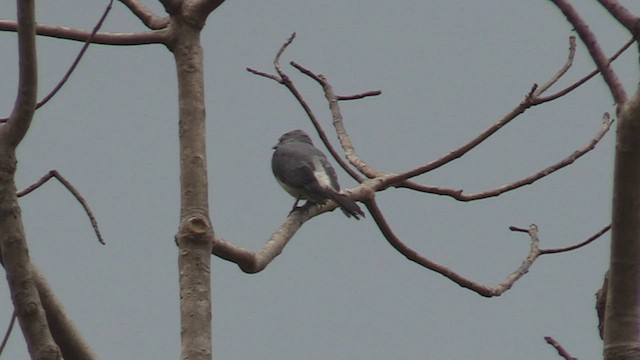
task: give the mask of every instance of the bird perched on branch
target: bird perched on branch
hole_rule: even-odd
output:
[[[328,199],[335,201],[347,217],[353,217],[358,220],[366,215],[357,204],[341,192],[336,173],[323,152],[313,146],[311,138],[302,130],[293,130],[281,136],[277,145],[273,147],[275,151],[272,158],[272,170],[277,181],[286,191],[296,199],[292,211],[298,209],[298,200],[305,199],[313,203],[321,203]]]

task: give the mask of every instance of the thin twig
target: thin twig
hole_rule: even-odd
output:
[[[531,239],[531,244],[529,254],[520,266],[495,287],[491,287],[477,283],[467,278],[440,264],[434,262],[423,256],[405,244],[397,237],[384,217],[375,200],[372,197],[364,202],[381,232],[390,244],[394,248],[408,259],[426,268],[442,275],[460,286],[475,292],[484,297],[492,297],[499,296],[512,287],[514,283],[527,273],[534,262],[540,254],[538,245],[537,226],[531,225],[528,231]]]
[[[555,93],[548,96],[542,97],[538,97],[532,100],[533,104],[537,105],[557,99],[569,93],[585,83],[599,73],[601,72],[597,68],[585,76],[581,79],[575,82],[569,86]],[[614,61],[631,46],[636,41],[633,37],[628,41],[612,56],[608,60],[608,64],[610,64]]]
[[[368,91],[361,93],[352,95],[344,96],[336,95],[336,99],[341,101],[354,100],[361,99],[366,97],[377,96],[382,94],[382,91],[378,90],[370,90],[372,91]]]
[[[588,26],[573,7],[567,0],[551,0],[561,11],[572,25],[585,45],[601,74],[610,91],[615,102],[619,107],[627,101],[627,95],[621,83],[616,74],[610,66],[606,57],[595,36]]]
[[[388,176],[384,180],[384,187],[393,186],[413,177],[417,176],[436,169],[449,163],[461,157],[473,149],[525,111],[532,106],[531,105],[528,95],[516,108],[467,143],[452,151],[438,159],[432,161],[428,163],[405,172]],[[383,173],[376,173],[377,177]]]
[[[90,35],[87,39],[85,43],[76,57],[72,64],[63,77],[49,94],[42,99],[36,106],[36,110],[45,104],[58,92],[67,81],[77,66],[87,50],[98,31],[102,26],[107,16],[112,8],[113,0],[110,0],[109,4],[108,4],[96,25],[94,27]]]
[[[554,339],[552,337],[546,336],[544,338],[547,343],[555,348],[559,355],[565,359],[566,360],[576,360],[578,359],[570,355],[568,351],[566,350]]]
[[[7,343],[13,328],[17,316],[16,311],[14,308],[9,325],[6,331],[1,344],[0,345],[0,357]]]
[[[597,0],[610,14],[634,36],[638,35],[640,28],[638,24],[638,17],[636,16],[621,4],[617,1],[607,0]]]
[[[273,63],[276,68],[276,70],[280,69],[280,58],[289,45],[290,45],[295,38],[296,37],[296,33],[295,32],[290,35],[290,36],[280,48],[277,53]]]
[[[56,85],[49,94],[45,96],[42,100],[37,103],[35,107],[37,109],[47,103],[63,86],[67,81],[77,66],[91,43],[99,29],[100,29],[112,7],[113,0],[110,1],[96,25],[90,35],[85,42],[85,43],[69,68],[63,77]],[[0,118],[0,123],[8,121],[8,118]]]
[[[465,194],[462,189],[455,189],[421,185],[407,182],[401,183],[397,186],[403,188],[409,188],[413,190],[445,196],[449,196],[460,201],[471,201],[495,197],[507,192],[535,182],[571,164],[589,152],[592,151],[599,142],[609,130],[613,122],[608,113],[604,113],[602,119],[602,124],[600,129],[589,142],[563,159],[527,177],[496,188],[475,193]]]
[[[55,178],[63,184],[82,206],[88,216],[95,233],[100,243],[104,245],[105,243],[98,226],[97,221],[91,209],[86,201],[75,187],[56,170],[51,170],[40,179],[23,190],[17,193],[18,198],[28,194],[41,186],[51,178]]]
[[[285,86],[291,93],[302,107],[305,112],[316,129],[319,136],[332,156],[341,167],[353,178],[358,182],[362,182],[363,178],[344,161],[329,141],[327,136],[314,113],[309,105],[295,86],[289,77],[282,69],[280,63],[280,59],[286,49],[292,42],[295,37],[295,33],[293,33],[280,48],[277,53],[273,63],[278,76],[270,74],[250,68],[247,68],[248,71],[256,75],[264,77],[275,81]]]
[[[345,126],[339,103],[340,97],[336,95],[331,85],[324,75],[314,73],[314,72],[292,61],[290,64],[304,74],[315,80],[322,88],[330,109],[332,116],[332,122],[341,146],[344,151],[345,155],[349,162],[362,172],[366,174],[363,170],[369,168],[367,164],[357,155]],[[349,167],[341,158],[337,158],[337,152],[334,151],[329,141],[321,136],[321,137],[338,163],[358,182],[362,184],[363,178]],[[342,97],[352,99],[364,97],[363,94],[370,96],[382,93],[378,91],[371,91],[364,93],[352,96]],[[314,121],[314,125],[318,131],[324,133],[318,123]]]
[[[283,83],[282,79],[281,79],[274,75],[266,73],[266,72],[259,71],[252,68],[247,67],[246,69],[247,71],[259,76],[261,76],[270,79],[282,84]]]
[[[167,27],[170,22],[169,17],[162,18],[156,15],[139,1],[135,0],[118,0],[130,9],[133,14],[141,20],[149,29],[156,30],[162,29]]]
[[[546,83],[538,88],[532,95],[536,98],[547,90],[561,78],[569,69],[572,66],[575,55],[576,49],[576,45],[575,36],[570,36],[569,41],[570,45],[569,48],[569,52],[567,60],[564,66]]]
[[[577,244],[561,248],[551,249],[541,249],[541,255],[549,254],[553,254],[571,251],[580,248],[589,244],[597,239],[607,232],[611,229],[611,225],[609,224],[595,234],[584,241]]]
[[[317,74],[297,63],[292,61],[290,64],[301,72],[315,80],[322,88],[330,109],[332,116],[332,122],[341,146],[349,162],[357,166],[358,163],[362,163],[362,160],[356,155],[355,150],[344,124],[337,96],[333,90],[332,86],[323,75]],[[339,164],[346,171],[357,181],[360,183],[365,179],[350,168],[346,162],[340,157],[338,153],[333,147],[329,141],[322,127],[317,120],[312,119],[313,124],[325,145],[334,158]]]

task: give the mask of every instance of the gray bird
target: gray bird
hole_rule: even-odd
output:
[[[281,136],[277,145],[273,147],[275,151],[272,158],[272,170],[277,181],[286,191],[296,199],[292,211],[296,210],[299,200],[305,199],[313,203],[321,203],[328,199],[335,201],[347,217],[353,216],[358,221],[360,216],[365,217],[364,213],[356,203],[345,195],[341,193],[335,170],[327,160],[325,154],[314,146],[310,137],[303,130],[293,130]]]

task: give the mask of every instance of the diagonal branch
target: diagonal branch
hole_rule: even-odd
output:
[[[157,30],[165,28],[170,24],[169,18],[167,17],[162,18],[156,15],[139,1],[137,0],[118,0],[122,3],[129,8],[129,10],[143,22],[149,29],[153,30]]]
[[[338,206],[332,201],[322,204],[314,204],[311,206],[306,206],[291,213],[284,222],[271,236],[262,247],[261,249],[255,252],[234,244],[222,238],[215,238],[213,242],[212,254],[226,260],[237,264],[243,272],[251,274],[257,273],[265,269],[277,256],[281,254],[284,248],[304,223],[316,216],[325,212],[334,210]]]
[[[635,16],[617,1],[613,0],[597,0],[613,17],[631,33],[634,37],[640,34],[640,19]]]
[[[301,72],[315,80],[322,88],[329,105],[332,116],[332,122],[341,145],[349,162],[358,168],[361,172],[366,173],[360,170],[368,165],[356,154],[355,149],[346,130],[338,101],[340,97],[335,94],[332,87],[325,77],[320,74],[316,74],[310,70],[292,61],[290,64]],[[337,153],[328,141],[323,138],[325,144],[334,157],[341,165],[344,168],[349,166],[337,155]],[[365,93],[351,96],[343,97],[349,100],[359,98],[381,94],[381,91],[369,91]],[[314,121],[314,125],[319,132],[323,132],[319,124]],[[362,182],[362,178],[358,175],[355,179],[359,182]]]
[[[4,349],[12,332],[15,322],[17,315],[15,309],[14,310],[12,314],[10,322],[1,343],[0,344],[0,356],[1,356]]]
[[[417,264],[442,275],[460,286],[468,289],[485,297],[492,297],[499,296],[512,287],[514,283],[527,273],[540,254],[539,241],[537,234],[537,226],[531,225],[528,231],[531,238],[531,242],[529,254],[520,266],[515,271],[510,274],[499,284],[494,287],[487,286],[473,281],[465,277],[442,265],[428,259],[406,245],[397,237],[384,217],[375,200],[371,199],[365,202],[365,203],[378,227],[389,243],[394,248],[409,260]]]
[[[417,176],[436,169],[453,161],[461,157],[476,147],[529,108],[531,107],[531,98],[528,94],[524,100],[509,113],[467,143],[443,156],[426,164],[399,174],[395,174],[388,176],[384,179],[384,186],[390,186],[395,185],[413,177]],[[379,176],[377,171],[375,175]]]
[[[94,28],[90,36],[86,41],[79,53],[76,57],[74,61],[63,77],[54,88],[50,93],[37,103],[35,108],[38,109],[49,101],[63,86],[76,68],[95,36],[98,31],[99,30],[111,9],[112,8],[113,0],[111,0],[107,6],[98,22]],[[0,122],[5,122],[9,119],[4,119],[0,118]]]
[[[587,48],[592,58],[596,64],[604,79],[616,103],[619,107],[627,101],[627,95],[617,76],[609,64],[595,36],[588,26],[575,10],[571,4],[566,0],[551,0],[562,12],[574,28]]]
[[[569,41],[570,45],[569,48],[569,52],[568,56],[567,61],[563,67],[549,80],[544,84],[536,89],[533,94],[536,98],[547,90],[559,80],[570,68],[572,66],[575,55],[576,49],[576,44],[574,36],[570,36]]]
[[[585,83],[596,75],[601,72],[597,68],[579,80],[575,82],[567,87],[553,94],[543,97],[538,97],[533,101],[534,105],[538,105],[547,102],[552,101],[565,95],[569,93]],[[608,64],[610,64],[615,60],[631,46],[635,42],[635,38],[632,38],[626,43],[612,56],[608,60]]]
[[[398,187],[407,188],[418,191],[451,197],[460,201],[471,201],[495,197],[507,192],[533,183],[571,164],[593,149],[609,130],[613,122],[609,117],[608,112],[603,115],[601,128],[587,144],[560,161],[545,168],[532,175],[514,182],[501,186],[497,188],[480,192],[468,194],[464,194],[463,190],[422,185],[405,182],[401,183]]]
[[[555,348],[559,355],[566,360],[576,360],[578,359],[572,356],[571,356],[569,352],[559,343],[553,338],[548,336],[544,337],[545,341],[550,345]]]
[[[348,166],[348,165],[341,157],[330,143],[327,136],[315,115],[308,104],[304,99],[287,74],[282,69],[280,62],[280,58],[286,49],[292,42],[296,35],[294,32],[280,48],[277,53],[273,63],[278,76],[270,74],[247,67],[247,71],[257,75],[271,79],[285,86],[293,95],[302,107],[316,129],[319,136],[336,162],[353,178],[358,182],[362,182],[363,178],[356,172]]]
[[[93,352],[91,348],[66,312],[60,300],[55,294],[42,273],[34,264],[31,268],[35,284],[38,290],[39,297],[46,314],[47,322],[56,343],[60,348],[64,359],[68,359],[97,360],[98,358]]]

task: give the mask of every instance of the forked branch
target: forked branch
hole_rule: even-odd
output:
[[[623,104],[627,101],[627,95],[622,85],[614,71],[609,65],[608,61],[594,34],[570,3],[566,0],[551,0],[562,12],[578,34],[585,45],[596,65],[608,87],[616,104],[619,106]]]
[[[449,196],[460,201],[471,201],[489,198],[498,196],[507,192],[533,183],[571,164],[595,148],[595,147],[609,130],[613,122],[608,113],[603,115],[601,128],[587,144],[581,148],[576,150],[563,159],[527,177],[496,188],[474,193],[465,194],[462,189],[455,189],[422,185],[410,185],[405,182],[398,186],[418,191],[445,196]]]
[[[23,190],[18,192],[16,196],[21,197],[30,193],[41,186],[52,178],[57,179],[76,199],[80,203],[88,217],[99,242],[104,245],[105,243],[100,231],[95,217],[87,202],[76,188],[56,170],[51,170],[40,179]]]
[[[156,15],[139,1],[137,0],[121,0],[119,1],[129,8],[131,12],[141,20],[149,29],[153,30],[157,30],[165,28],[169,25],[170,21],[168,17],[162,18]]]

